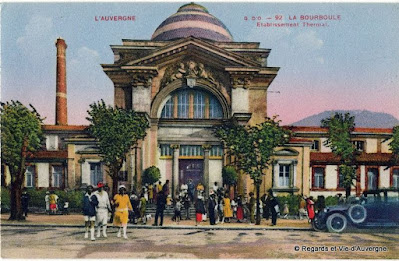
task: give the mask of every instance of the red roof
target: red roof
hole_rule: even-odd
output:
[[[303,142],[308,143],[312,143],[313,141],[309,139],[297,138],[295,138],[291,137],[289,141],[289,143],[305,143]]]
[[[296,132],[322,132],[327,133],[328,129],[318,126],[283,126],[283,128],[290,130],[295,133]],[[370,133],[392,133],[394,129],[390,128],[372,128],[356,127],[353,132]]]
[[[359,162],[374,162],[385,163],[389,162],[392,158],[393,154],[391,153],[362,153],[355,158]],[[339,157],[335,156],[335,154],[333,153],[311,152],[310,155],[310,159],[311,163],[338,163],[340,162]]]
[[[63,150],[59,151],[37,151],[32,154],[34,155],[28,158],[30,159],[66,159],[68,158],[68,154],[67,150]]]
[[[42,126],[44,130],[49,130],[66,131],[83,131],[85,130],[90,126],[86,125],[44,125]]]

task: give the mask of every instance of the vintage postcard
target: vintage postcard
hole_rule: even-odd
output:
[[[213,2],[180,2],[5,2],[1,7],[1,258],[72,258],[177,259],[399,259],[399,85],[399,3]]]

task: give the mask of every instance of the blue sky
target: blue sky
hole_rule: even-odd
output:
[[[399,4],[307,3],[200,3],[227,26],[236,41],[259,41],[262,48],[272,48],[267,65],[282,68],[269,90],[268,101],[268,115],[279,115],[285,125],[325,110],[340,109],[361,109],[390,113],[399,119],[399,26]],[[2,101],[17,99],[25,104],[32,103],[46,119],[47,124],[54,124],[56,57],[55,40],[59,37],[65,38],[67,45],[67,79],[69,124],[86,124],[87,109],[90,103],[103,99],[109,104],[113,104],[113,84],[103,72],[100,63],[113,63],[113,54],[109,46],[121,44],[121,39],[139,39],[148,40],[159,24],[185,3],[180,2],[164,3],[6,3],[2,5],[1,56]],[[341,15],[341,20],[328,22],[329,27],[315,28],[304,27],[294,28],[258,28],[253,20],[245,21],[244,17],[260,16],[264,18],[281,14],[286,22],[289,16],[312,15]],[[135,21],[100,22],[94,17],[111,15],[137,16]]]

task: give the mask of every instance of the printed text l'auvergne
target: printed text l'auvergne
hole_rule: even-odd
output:
[[[95,16],[95,20],[96,22],[107,21],[134,21],[136,20],[136,16],[123,16],[115,15],[113,16]]]

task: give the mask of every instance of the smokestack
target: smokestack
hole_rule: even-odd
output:
[[[57,64],[56,87],[56,125],[68,125],[67,118],[67,96],[66,73],[66,50],[67,46],[64,39],[58,38],[55,44],[57,49]]]

